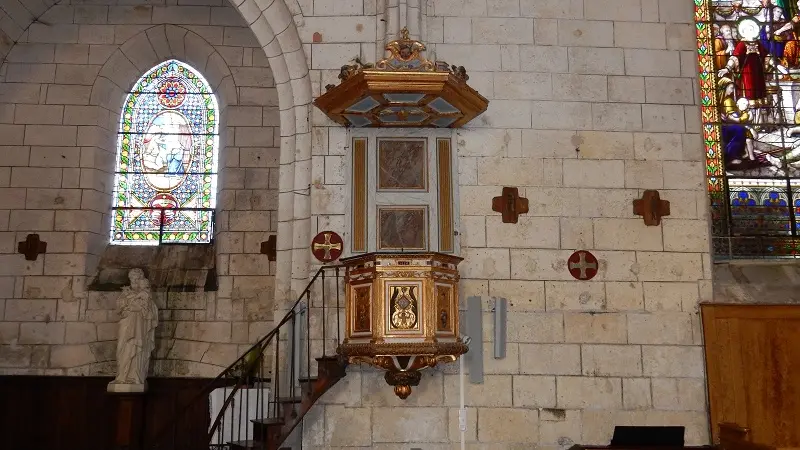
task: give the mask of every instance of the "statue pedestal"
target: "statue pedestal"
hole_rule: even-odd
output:
[[[137,450],[142,448],[142,439],[144,423],[144,410],[145,396],[142,391],[137,393],[122,393],[120,392],[111,394],[115,402],[115,429],[112,448],[115,450]],[[131,385],[114,385],[117,386],[133,386]]]
[[[144,393],[146,390],[147,384],[125,384],[115,383],[111,382],[107,387],[107,393]]]

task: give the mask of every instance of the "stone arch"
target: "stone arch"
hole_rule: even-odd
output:
[[[312,97],[309,70],[296,23],[303,23],[302,12],[297,0],[289,0],[289,6],[285,0],[231,0],[246,21],[264,50],[272,69],[278,91],[281,119],[281,173],[279,184],[278,264],[276,274],[276,298],[288,302],[293,302],[298,294],[305,286],[310,270],[308,244],[311,238],[311,196],[299,194],[309,189],[311,182],[311,143],[310,112]]]
[[[297,194],[307,190],[311,183],[311,151],[310,112],[312,97],[309,70],[297,27],[305,22],[299,0],[230,0],[232,5],[240,12],[265,52],[275,79],[279,97],[281,132],[281,174],[279,182],[278,255],[276,278],[276,298],[291,302],[296,298],[295,293],[304,288],[311,268],[307,247],[311,237],[311,196]],[[153,27],[143,32],[156,55],[167,51],[180,60],[182,56],[203,74],[209,71],[193,59],[202,59],[203,49],[211,45],[198,35],[182,27],[167,25]],[[92,104],[97,105],[105,97],[126,89],[113,81],[124,84],[125,68],[104,67],[92,92]],[[28,11],[21,15],[17,24],[21,31],[58,2],[48,0],[44,3],[20,0]],[[217,89],[220,94],[220,108],[224,103],[223,91],[235,98],[235,88],[230,77],[224,84],[224,77]],[[129,65],[143,64],[150,55],[130,54],[120,51]],[[180,44],[180,36],[191,36],[190,50]],[[118,100],[105,98],[113,102],[122,102],[125,96],[117,96]],[[212,64],[212,54],[207,55],[206,64]],[[216,55],[213,64],[224,61]],[[132,54],[136,47],[132,42],[129,48]],[[130,39],[143,39],[141,33]],[[117,108],[112,111],[112,117],[120,112]],[[102,180],[92,182],[99,188]]]
[[[93,87],[90,104],[97,106],[109,106],[113,108],[121,108],[124,97],[113,91],[115,87],[126,93],[142,74],[160,62],[172,58],[186,62],[203,74],[218,97],[221,109],[228,105],[238,103],[231,72],[226,62],[213,46],[198,34],[183,27],[172,25],[156,25],[133,36],[118,47],[104,62]]]

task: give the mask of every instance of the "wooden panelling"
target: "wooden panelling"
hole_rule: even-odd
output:
[[[703,321],[711,422],[714,439],[718,439],[718,424],[725,422],[734,423],[749,428],[752,442],[779,447],[791,447],[800,446],[800,306],[778,305],[728,305],[708,304],[701,306]]]
[[[111,378],[99,377],[50,377],[4,376],[0,378],[0,436],[4,439],[0,448],[20,450],[113,450],[116,414],[117,410],[114,397],[106,392],[106,387]],[[152,448],[157,433],[162,434],[160,450],[198,450],[204,448],[202,442],[209,425],[208,399],[201,396],[193,408],[184,408],[210,381],[203,379],[152,379],[148,380],[148,391],[145,395],[144,406],[145,423],[140,436],[145,448]],[[187,411],[182,419],[176,423],[181,411]]]
[[[438,159],[439,211],[440,233],[439,231],[440,246],[439,251],[446,253],[454,252],[453,213],[452,172],[452,166],[451,143],[450,139],[443,139],[441,138],[437,140]]]
[[[353,194],[353,210],[352,217],[353,235],[352,252],[365,252],[367,249],[367,146],[367,139],[363,138],[353,138],[353,167],[352,172]]]

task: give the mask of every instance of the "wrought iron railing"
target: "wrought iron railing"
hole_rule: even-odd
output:
[[[167,425],[157,434],[153,444],[147,446],[147,450],[169,450],[186,447],[169,439],[168,435],[186,412],[193,408],[205,408],[210,411],[210,424],[207,437],[208,449],[231,450],[242,448],[269,449],[263,426],[280,422],[282,426],[281,439],[285,439],[306,412],[300,405],[307,409],[311,386],[317,379],[317,360],[334,358],[341,335],[344,307],[342,292],[345,266],[323,266],[316,273],[296,301],[270,332],[261,338],[224,370],[183,407],[172,423]]]

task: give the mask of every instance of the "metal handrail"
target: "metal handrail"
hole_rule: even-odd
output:
[[[325,281],[325,271],[335,270],[337,306],[337,341],[339,337],[339,273],[346,265],[327,265],[319,268],[289,310],[273,329],[251,346],[213,380],[207,384],[181,408],[181,412],[156,435],[155,444],[149,448],[154,450],[158,449],[167,432],[201,401],[206,399],[214,389],[221,387],[231,388],[219,412],[213,421],[207,435],[208,445],[216,447],[223,444],[219,443],[216,445],[210,442],[224,423],[224,417],[233,403],[236,396],[244,387],[254,383],[269,381],[273,388],[273,398],[277,400],[280,392],[280,362],[279,345],[281,328],[290,322],[293,326],[292,333],[296,332],[297,317],[306,314],[307,327],[305,331],[308,343],[306,368],[310,377],[311,360],[310,331],[311,293],[314,284],[319,280]],[[268,348],[273,341],[276,343],[275,365],[272,369],[273,378],[263,377],[263,366]],[[286,359],[291,363],[290,371],[292,379],[299,375],[294,372],[294,342],[292,340],[290,354]],[[267,411],[268,415],[274,417],[278,416],[278,402],[272,402],[275,411]],[[323,322],[324,324],[325,299],[323,286],[322,295]],[[294,382],[289,384],[290,397],[294,396]],[[323,357],[325,354],[325,337],[323,333]],[[207,402],[202,406],[207,408]],[[240,417],[242,405],[240,404]]]

